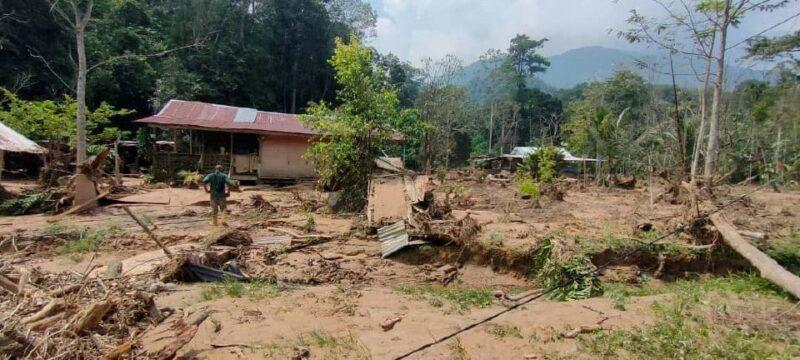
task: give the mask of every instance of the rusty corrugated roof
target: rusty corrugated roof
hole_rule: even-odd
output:
[[[258,111],[253,121],[241,121],[241,113],[251,113],[252,109],[213,104],[194,101],[170,100],[158,114],[140,120],[136,122],[176,127],[184,127],[209,130],[262,133],[286,134],[310,136],[315,133],[299,120],[299,116],[292,114]],[[239,112],[240,117],[236,118]]]
[[[8,152],[21,152],[41,154],[48,151],[4,124],[0,121],[0,150]]]

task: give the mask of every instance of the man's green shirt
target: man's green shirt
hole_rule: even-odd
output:
[[[233,184],[227,175],[227,174],[220,172],[215,172],[206,176],[203,181],[204,183],[208,183],[210,186],[211,197],[225,197],[225,185],[232,186]]]

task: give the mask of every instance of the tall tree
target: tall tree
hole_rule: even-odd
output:
[[[336,38],[336,49],[330,61],[336,72],[338,106],[333,108],[323,102],[319,102],[308,109],[307,121],[325,141],[315,142],[309,149],[306,156],[313,162],[317,170],[319,184],[330,189],[342,191],[343,200],[350,209],[359,209],[363,206],[374,157],[383,149],[400,123],[411,120],[408,111],[399,109],[396,92],[387,88],[380,72],[373,66],[371,50],[361,44],[357,37],[352,36],[348,43]]]
[[[76,76],[76,100],[77,104],[76,119],[77,134],[76,139],[76,151],[78,164],[85,162],[87,155],[86,122],[86,87],[87,65],[85,41],[85,36],[87,28],[92,17],[92,13],[94,5],[94,0],[48,0],[51,5],[51,9],[64,21],[66,26],[75,34],[76,51],[78,60],[78,64]]]

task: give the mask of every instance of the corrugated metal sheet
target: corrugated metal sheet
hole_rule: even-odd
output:
[[[47,150],[38,145],[29,139],[10,128],[1,122],[0,123],[0,150],[8,152],[21,152],[41,154],[47,152]]]
[[[281,113],[257,111],[254,122],[235,121],[237,114],[242,108],[192,101],[170,100],[158,114],[137,121],[137,122],[158,125],[184,127],[211,130],[247,132],[270,134],[289,134],[305,136],[310,136],[315,133],[303,124],[296,115]]]
[[[409,245],[409,237],[406,231],[404,221],[401,221],[378,229],[378,236],[381,243],[381,250],[382,258],[385,258],[392,254]]]

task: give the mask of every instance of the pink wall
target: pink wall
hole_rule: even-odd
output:
[[[259,153],[261,164],[264,170],[262,177],[267,178],[306,178],[315,176],[313,165],[302,158],[307,148],[310,146],[308,138],[286,136],[270,135],[265,135],[260,138],[260,153]]]

